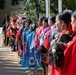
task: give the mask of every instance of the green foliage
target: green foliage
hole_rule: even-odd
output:
[[[45,0],[25,0],[25,5],[24,10],[28,12],[28,17],[32,20],[36,22],[37,21],[40,14],[44,14],[45,12]],[[37,1],[37,5],[36,3]]]
[[[75,10],[76,8],[76,0],[63,0],[63,11],[64,9],[68,9]]]
[[[51,14],[55,14],[58,13],[58,0],[50,0],[50,10]]]
[[[46,4],[45,6],[46,2],[45,4],[46,1],[45,0],[25,0],[25,8],[24,6],[25,10],[26,11],[27,11],[29,15],[28,14],[29,18],[30,18],[34,21],[36,21],[38,18],[37,13],[37,11],[39,15],[45,15],[46,14],[45,10],[46,12],[46,6],[45,8]],[[75,10],[76,8],[76,0],[62,0],[63,5],[62,3],[63,9],[63,10],[68,9]],[[50,13],[53,14],[57,14],[58,12],[58,0],[50,0]],[[36,8],[36,4],[35,1],[37,1],[37,6]],[[38,9],[38,10],[35,9],[39,8]]]
[[[39,6],[39,13],[45,13],[46,11],[46,10],[45,7],[46,9],[45,4],[45,0],[41,1],[43,0],[38,0]]]
[[[0,0],[0,9],[4,9],[5,7],[5,2],[6,4],[5,0]]]
[[[76,0],[62,0],[62,8],[63,10],[68,9],[73,10],[73,12],[76,8]],[[58,0],[50,0],[50,6],[51,14],[54,13],[52,14],[57,14],[58,12]]]

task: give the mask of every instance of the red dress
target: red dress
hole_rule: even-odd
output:
[[[22,40],[21,39],[20,28],[17,32],[16,37],[17,35],[17,42]],[[20,44],[18,44],[18,54],[21,58],[22,55],[20,51]]]
[[[52,65],[50,71],[50,75],[76,75],[76,37],[74,37],[72,41],[71,41],[69,45],[64,52],[64,55],[65,59],[63,68],[57,71],[54,66],[55,65]]]
[[[50,35],[47,35],[45,39],[44,40],[44,46],[48,51],[50,47]]]

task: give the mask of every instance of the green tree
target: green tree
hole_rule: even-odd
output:
[[[25,8],[25,11],[27,11],[29,15],[29,18],[30,18],[35,21],[38,19],[37,14],[40,16],[40,15],[45,15],[46,12],[45,12],[46,8],[45,7],[46,6],[45,3],[46,1],[45,0],[25,0],[25,7],[24,8]],[[76,0],[62,0],[62,7],[64,11],[65,9],[71,9],[71,10],[75,10],[76,9]],[[58,13],[58,0],[50,0],[50,14],[57,14]],[[36,5],[36,2],[37,2],[37,5]],[[36,7],[37,6],[37,7]]]
[[[63,10],[66,9],[70,9],[74,11],[76,8],[76,0],[63,0]]]
[[[6,4],[5,0],[0,0],[0,9],[4,9],[5,7],[5,2]]]
[[[62,0],[62,8],[63,10],[68,9],[73,10],[73,12],[76,8],[76,0]],[[52,13],[57,14],[58,12],[58,0],[50,0],[50,5],[51,15]]]
[[[44,14],[45,12],[45,0],[41,1],[43,0],[25,0],[25,5],[24,10],[28,12],[28,14],[29,18],[33,20],[33,21],[37,21],[39,17],[40,14]]]
[[[50,0],[50,10],[51,14],[55,14],[58,13],[58,0]]]

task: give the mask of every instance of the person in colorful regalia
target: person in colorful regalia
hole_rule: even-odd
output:
[[[31,20],[31,23],[30,24],[25,23],[27,24],[25,24],[25,28],[22,34],[22,43],[23,47],[22,54],[21,66],[25,67],[25,61],[26,63],[25,59],[27,52],[26,53],[27,41],[27,36],[32,32],[30,28],[29,29],[30,25],[32,22]],[[29,22],[28,21],[28,23],[29,23]]]
[[[9,35],[10,39],[9,37],[10,42],[10,46],[11,46],[13,50],[11,51],[16,51],[16,41],[15,43],[16,38],[16,34],[18,30],[17,25],[17,18],[13,18],[13,24],[11,24],[7,30],[8,30],[7,36],[9,32]]]
[[[57,69],[56,69],[54,64],[51,66],[50,73],[51,71],[50,75],[76,75],[76,66],[75,61],[76,63],[76,58],[75,60],[76,54],[75,55],[76,51],[75,48],[76,50],[76,36],[74,36],[72,40],[68,43],[67,44],[63,43],[62,43],[66,49],[65,49],[63,53],[64,53],[64,64],[61,66],[63,67],[61,67]],[[71,21],[72,29],[75,35],[76,31],[76,11],[74,12],[73,13],[71,17]],[[60,64],[59,61],[58,64]],[[63,63],[63,60],[62,61]]]
[[[44,48],[45,48],[47,52],[45,57],[44,60],[47,65],[48,63],[48,52],[51,45],[50,44],[50,43],[52,39],[52,30],[54,30],[53,33],[57,33],[55,29],[56,28],[52,28],[52,29],[51,31],[51,27],[56,26],[54,25],[55,23],[55,16],[50,16],[48,19],[48,24],[49,28],[45,34],[44,37],[45,37],[44,40]],[[48,66],[49,68],[49,65]],[[48,71],[47,70],[47,72],[48,72]]]
[[[44,60],[48,57],[44,55],[46,54],[43,52],[47,50],[48,51],[44,46],[45,33],[50,29],[48,25],[48,18],[44,18],[43,23],[43,27],[42,25],[43,29],[42,31],[39,35],[40,43],[40,47],[38,47],[43,49],[44,47],[44,51],[41,51],[43,55],[42,58],[42,67],[44,71],[44,75],[47,75],[47,68],[48,66],[46,62],[48,61],[46,60]]]
[[[38,21],[38,27],[36,29],[35,37],[34,41],[34,45],[35,47],[39,47],[40,42],[38,36],[39,38],[39,33],[40,35],[43,29],[42,25],[43,27],[43,24],[42,23],[44,18],[46,17],[40,17]]]
[[[34,47],[34,37],[36,26],[33,22],[31,25],[30,23],[30,32],[31,30],[30,34],[27,35],[27,34],[29,31],[29,29],[26,33],[27,37],[26,36],[26,41],[27,43],[25,48],[26,54],[25,56],[24,54],[24,59],[22,61],[22,65],[24,63],[25,68],[29,69],[33,68],[31,69],[35,69],[40,68],[40,64],[38,62],[36,58],[37,55],[36,54],[37,52],[35,48]]]
[[[72,32],[71,28],[70,31],[68,27],[70,25],[71,19],[71,14],[68,12],[61,12],[63,13],[59,13],[56,17],[56,24],[55,22],[56,26],[56,30],[59,32],[56,36],[55,34],[54,37],[55,39],[51,42],[51,46],[54,42],[59,41],[60,38],[62,34],[69,34],[69,36]],[[68,39],[68,41],[69,41],[69,40]]]
[[[44,42],[44,46],[48,51],[50,47],[50,43],[52,39],[51,36],[52,38],[52,34],[59,33],[54,29],[56,28],[53,28],[55,26],[55,16],[52,16],[48,18],[48,22],[49,28],[47,32],[46,32],[44,36],[45,36]],[[52,33],[52,31],[53,31],[53,32]],[[47,43],[46,44],[46,42],[47,42]],[[51,27],[52,27],[52,28],[51,28]]]
[[[21,58],[22,56],[22,52],[23,48],[22,39],[23,41],[22,37],[23,39],[22,35],[23,37],[23,32],[28,29],[28,25],[27,22],[28,24],[27,19],[23,19],[22,22],[22,27],[21,25],[18,31],[16,37],[17,35],[18,47],[18,54]],[[27,25],[27,29],[26,27]]]
[[[18,53],[21,57],[22,55],[23,46],[22,43],[22,38],[23,34],[22,34],[25,28],[25,24],[27,23],[27,19],[23,18],[22,20],[22,24],[19,29],[18,34],[19,34],[19,38],[20,38],[18,42],[19,43],[18,48]]]

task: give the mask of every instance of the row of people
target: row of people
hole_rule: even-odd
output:
[[[71,22],[70,20],[71,23],[70,23],[72,27],[72,34],[71,32],[70,37],[66,34],[62,34],[62,37],[61,35],[60,39],[58,43],[57,42],[55,43],[54,41],[52,48],[50,48],[49,56],[49,60],[51,65],[50,70],[50,75],[75,75],[76,74],[75,69],[76,66],[75,65],[76,60],[75,59],[75,49],[76,45],[75,47],[76,40],[75,42],[76,38],[76,35],[75,37],[76,31],[76,10],[75,13],[74,11],[68,19],[68,15],[67,17],[68,21],[70,18]],[[60,18],[62,19],[58,18],[60,19],[59,22],[60,20],[59,24],[63,23],[62,24],[62,26],[65,25],[62,21],[66,22],[64,23],[69,22],[65,19],[63,20],[62,18],[67,16],[63,16],[63,17]]]
[[[76,16],[76,12],[73,13],[67,10],[68,11],[64,11],[58,14],[55,18],[55,16],[48,17],[50,18],[44,17],[40,17],[38,21],[38,28],[35,23],[32,23],[32,21],[28,19],[23,17],[21,18],[16,19],[16,18],[10,20],[10,25],[9,25],[7,30],[7,34],[6,36],[10,38],[10,42],[12,39],[13,43],[12,41],[13,44],[12,44],[14,48],[13,48],[14,50],[13,51],[17,50],[15,48],[17,44],[18,55],[19,55],[21,59],[20,62],[22,66],[28,69],[37,69],[41,67],[44,69],[44,75],[47,75],[48,73],[48,66],[50,66],[49,71],[50,69],[50,74],[48,75],[75,75],[75,58],[74,60],[75,56],[75,33],[76,29],[75,27],[76,23],[75,22]],[[54,43],[59,42],[56,44]],[[67,42],[71,41],[70,42],[70,43]],[[65,61],[64,62],[64,63],[61,62]],[[56,52],[59,51],[58,53]],[[60,50],[59,48],[60,46]],[[48,55],[49,53],[49,57]],[[52,63],[49,63],[50,62]]]

